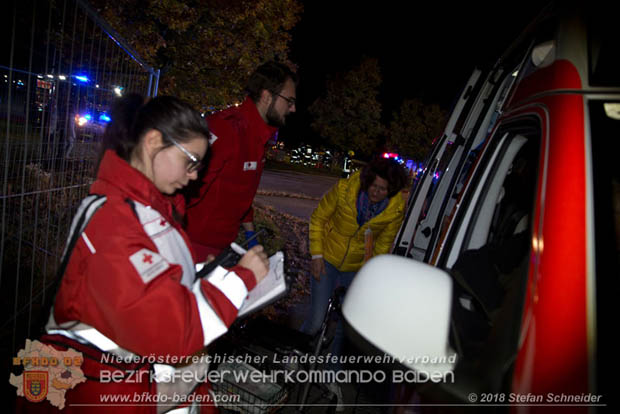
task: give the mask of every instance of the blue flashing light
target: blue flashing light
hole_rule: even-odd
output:
[[[87,113],[87,114],[84,115],[84,118],[89,121],[93,120],[92,119],[92,115]]]
[[[111,121],[111,119],[106,113],[102,113],[99,118],[99,121],[107,123]]]
[[[90,81],[89,78],[85,75],[74,75],[74,78],[80,81],[85,83]]]

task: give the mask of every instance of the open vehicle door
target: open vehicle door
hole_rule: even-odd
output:
[[[426,198],[431,198],[438,179],[443,175],[439,165],[445,164],[444,160],[452,158],[452,144],[456,139],[457,134],[454,132],[461,117],[467,114],[476,95],[481,86],[480,82],[481,70],[475,69],[468,81],[454,109],[446,126],[444,133],[436,143],[427,162],[421,178],[416,180],[408,202],[407,210],[403,224],[396,237],[394,253],[399,255],[413,257],[410,250],[410,244],[420,219],[424,216],[424,210]]]
[[[499,61],[482,82],[481,71],[476,69],[471,76],[447,125],[444,133],[432,152],[422,179],[418,183],[409,200],[407,214],[395,241],[394,253],[400,255],[428,262],[432,260],[432,254],[442,227],[446,225],[441,219],[454,208],[480,148],[484,144],[509,95],[524,61],[523,56],[528,54],[521,53],[517,63]]]

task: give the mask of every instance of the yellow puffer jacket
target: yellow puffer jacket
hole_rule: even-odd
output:
[[[360,186],[360,177],[358,171],[348,179],[342,179],[323,197],[310,219],[310,254],[315,255],[322,255],[324,259],[341,271],[346,272],[359,270],[363,263],[365,251],[365,230],[370,227],[374,239],[373,256],[388,253],[398,230],[402,222],[404,213],[404,203],[401,192],[391,198],[387,207],[379,214],[360,227],[357,222],[357,209],[356,204]]]

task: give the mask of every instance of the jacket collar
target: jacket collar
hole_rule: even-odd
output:
[[[245,100],[239,108],[239,110],[249,122],[252,129],[252,133],[256,135],[263,145],[267,143],[267,141],[275,135],[278,130],[278,128],[268,125],[261,116],[254,102],[249,96]]]
[[[107,150],[100,164],[96,180],[90,188],[90,192],[94,194],[111,195],[115,195],[125,199],[129,198],[145,205],[150,206],[165,216],[170,221],[172,221],[172,205],[173,197],[168,196],[160,192],[151,181],[143,174],[117,155],[113,150]]]
[[[350,199],[353,200],[353,204],[355,205],[359,191],[361,190],[361,186],[360,173],[361,172],[357,171],[350,176],[348,190]]]

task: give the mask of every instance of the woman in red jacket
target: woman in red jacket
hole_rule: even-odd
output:
[[[91,195],[83,201],[72,226],[73,245],[66,250],[66,266],[42,342],[62,351],[73,349],[83,354],[82,370],[87,380],[66,391],[63,413],[82,412],[164,412],[177,406],[194,393],[207,395],[204,383],[208,365],[208,359],[188,359],[228,330],[247,294],[268,272],[268,259],[261,246],[254,247],[231,269],[218,268],[206,279],[195,280],[195,264],[189,241],[178,220],[181,204],[175,202],[176,192],[195,179],[207,152],[209,131],[201,116],[188,105],[172,97],[157,97],[145,103],[136,95],[123,98],[112,108],[112,119],[104,135],[104,152],[98,168],[97,179],[90,189]],[[105,396],[128,396],[133,405],[106,405],[101,398]],[[56,410],[48,402],[27,408]]]

